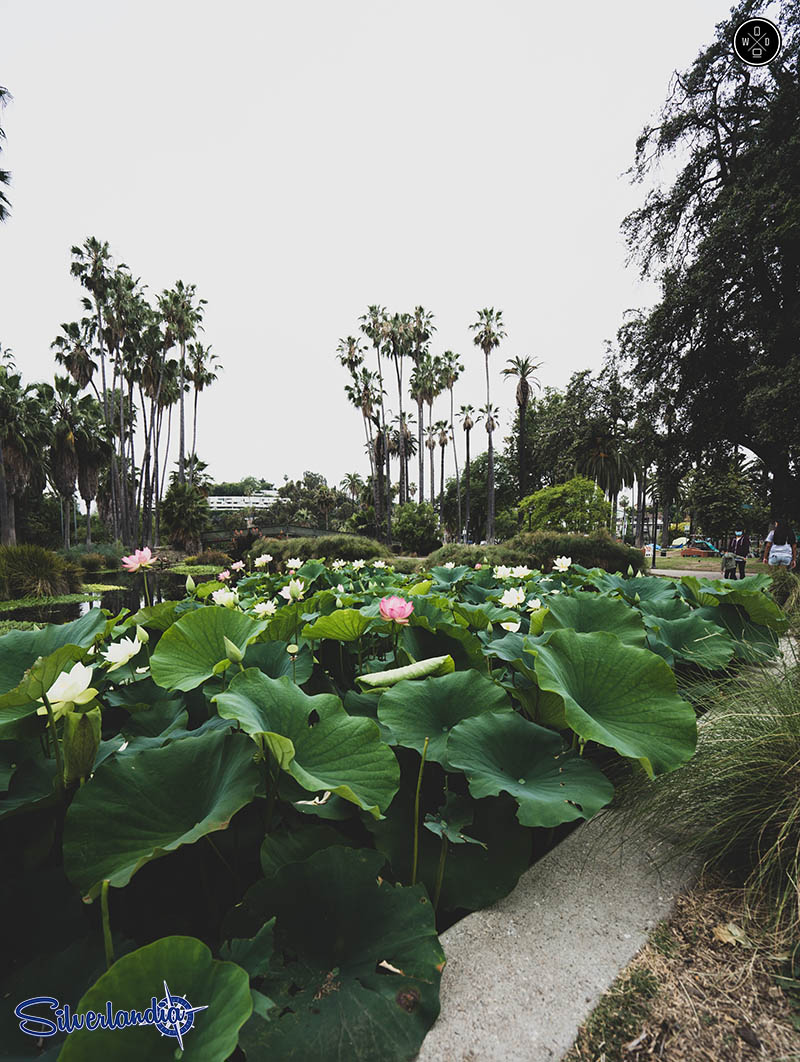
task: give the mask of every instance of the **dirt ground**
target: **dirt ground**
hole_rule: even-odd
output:
[[[766,931],[763,921],[747,920],[742,890],[726,887],[718,880],[706,879],[680,900],[671,919],[657,927],[650,940],[601,1001],[581,1031],[565,1062],[643,1062],[657,1058],[672,1062],[788,1062],[800,1059],[800,981],[776,983],[776,976],[786,975],[789,947],[799,941],[777,940]]]

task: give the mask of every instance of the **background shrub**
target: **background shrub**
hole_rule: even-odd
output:
[[[611,507],[603,492],[593,481],[580,475],[566,482],[542,489],[524,498],[519,505],[520,512],[527,514],[528,528],[533,531],[540,530],[580,533],[591,533],[608,526],[611,515]]]
[[[565,555],[586,568],[599,567],[611,572],[627,572],[629,565],[636,571],[646,569],[646,561],[642,552],[615,541],[606,530],[589,536],[540,531],[519,533],[507,541],[496,545],[477,545],[447,544],[427,558],[426,566],[436,566],[451,561],[472,566],[479,562],[493,565],[525,565],[545,571],[551,570],[554,557]]]
[[[0,597],[5,600],[28,597],[54,597],[79,591],[82,585],[82,570],[55,552],[33,545],[0,547]]]
[[[324,557],[331,561],[338,558],[347,560],[381,558],[387,559],[392,557],[391,551],[381,542],[361,536],[340,535],[332,534],[318,537],[290,538],[262,538],[255,542],[248,554],[251,560],[266,552],[272,555],[276,563],[283,563],[288,557],[298,557],[303,560]]]
[[[393,537],[396,538],[405,552],[421,555],[426,555],[441,545],[436,514],[430,503],[421,503],[410,502],[400,505],[393,517],[392,526]]]
[[[232,557],[223,551],[211,549],[205,549],[201,553],[191,556],[186,557],[184,563],[190,566],[217,566],[225,568],[229,567],[232,562]]]
[[[175,482],[171,485],[164,498],[161,511],[162,524],[167,537],[173,546],[178,549],[196,552],[201,548],[201,535],[208,525],[210,509],[205,495],[195,486]]]

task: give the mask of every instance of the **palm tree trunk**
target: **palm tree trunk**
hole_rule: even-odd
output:
[[[190,485],[193,485],[196,460],[196,444],[197,422],[198,397],[199,393],[198,389],[195,385],[194,392],[193,424],[192,447],[191,454],[192,462],[190,466],[189,479]]]
[[[12,493],[8,495],[7,502],[8,526],[8,540],[5,544],[12,546],[17,545],[15,513],[15,495]]]
[[[14,544],[12,541],[12,528],[10,518],[10,513],[9,496],[7,492],[5,469],[2,446],[2,442],[0,440],[0,545],[9,545]]]
[[[71,514],[70,509],[70,498],[65,496],[64,499],[64,515],[63,528],[64,534],[63,541],[65,550],[70,550],[70,518]]]
[[[453,445],[453,449],[456,478],[457,504],[458,517],[457,536],[458,541],[463,541],[461,498],[460,479],[455,436],[454,431],[454,403],[453,386],[449,388],[450,394],[450,410],[451,414],[450,425],[450,435]]]
[[[86,522],[86,538],[85,542],[87,549],[91,547],[92,543],[91,536],[91,498],[87,502],[85,498],[87,507]]]
[[[488,464],[487,487],[487,513],[486,536],[488,543],[494,543],[495,506],[494,463],[493,435],[491,429],[488,433]],[[491,416],[490,395],[490,386],[488,352],[485,352],[486,387],[487,399],[487,416]]]
[[[635,533],[635,543],[638,548],[642,547],[644,543],[644,524],[647,470],[643,469],[637,477],[637,511]]]
[[[441,446],[440,492],[439,498],[440,524],[443,530],[444,528],[444,487],[445,465],[445,447]]]
[[[465,523],[466,539],[468,542],[470,535],[470,439],[470,431],[465,431],[466,441],[465,487],[466,498],[465,501]]]
[[[179,397],[180,406],[179,413],[180,422],[179,425],[179,460],[178,477],[180,485],[185,483],[185,467],[184,463],[185,457],[185,396],[184,392],[185,380],[185,341],[181,340],[181,345]]]
[[[108,427],[112,428],[112,421],[108,398],[105,358],[105,347],[103,337],[103,327],[102,310],[99,300],[95,298],[101,371],[102,393],[102,398],[105,422]],[[112,454],[110,477],[111,508],[113,537],[116,542],[120,537],[118,498],[116,479],[116,460]]]
[[[417,397],[418,413],[418,491],[417,495],[419,503],[424,502],[424,459],[423,436],[423,397]]]
[[[519,420],[518,433],[519,490],[520,499],[526,496],[527,492],[527,488],[525,442],[525,428],[527,401],[518,406],[518,416]]]

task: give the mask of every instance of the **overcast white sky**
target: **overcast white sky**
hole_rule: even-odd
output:
[[[468,367],[456,390],[456,403],[485,403],[482,360],[467,327],[483,305],[502,308],[509,336],[494,356],[493,401],[500,405],[502,434],[510,424],[514,384],[498,376],[506,358],[523,353],[544,361],[541,382],[562,387],[574,370],[597,367],[627,308],[652,303],[655,293],[626,263],[619,223],[644,195],[625,178],[638,132],[663,102],[672,70],[686,67],[729,12],[727,0],[576,0],[568,5],[527,0],[311,0],[293,3],[126,0],[0,0],[0,80],[15,96],[1,120],[7,135],[1,164],[12,171],[12,218],[0,228],[0,344],[11,347],[27,380],[53,377],[52,343],[61,322],[80,318],[80,290],[69,274],[70,246],[96,234],[156,293],[182,278],[208,300],[205,337],[225,364],[221,379],[201,398],[198,451],[217,479],[253,474],[277,481],[313,468],[337,483],[347,470],[367,471],[361,419],[343,395],[346,374],[335,358],[337,340],[354,331],[369,302],[401,311],[422,304],[437,316],[433,351],[457,350]]]

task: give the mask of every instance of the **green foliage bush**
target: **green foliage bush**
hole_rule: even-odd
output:
[[[29,597],[52,597],[79,591],[82,585],[82,570],[56,553],[38,546],[21,545],[0,547],[0,599],[5,600]]]
[[[170,542],[176,548],[194,552],[200,548],[202,532],[208,527],[210,509],[205,495],[196,487],[188,484],[180,484],[176,482],[171,485],[164,498],[161,511],[163,528]]]
[[[325,557],[331,560],[339,558],[347,560],[382,558],[390,558],[392,554],[383,543],[361,536],[340,535],[332,534],[318,537],[296,538],[262,538],[256,541],[248,554],[251,560],[265,553],[271,554],[276,563],[281,563],[290,557],[298,557],[302,559]]]
[[[477,545],[447,544],[429,556],[426,563],[429,567],[451,562],[473,566],[479,562],[494,565],[525,565],[545,571],[551,570],[553,559],[558,556],[569,556],[573,562],[588,568],[599,567],[611,572],[627,572],[629,565],[635,572],[646,569],[646,561],[641,551],[624,545],[614,540],[606,530],[589,536],[539,531],[519,533],[503,543],[495,545]]]
[[[185,558],[184,564],[191,566],[220,566],[226,569],[232,563],[232,559],[229,554],[219,550],[209,549],[205,549],[201,553],[191,556]]]
[[[611,508],[602,491],[594,482],[584,477],[578,476],[566,482],[542,489],[522,499],[519,505],[520,511],[527,514],[529,530],[562,531],[574,533],[591,533],[607,526],[610,520]]]
[[[426,555],[441,545],[436,514],[430,503],[421,503],[409,502],[400,506],[393,517],[392,526],[393,538],[396,538],[405,552],[415,554]]]
[[[93,572],[120,568],[122,555],[127,552],[119,543],[101,543],[92,545],[92,549],[87,551],[85,546],[74,546],[67,551],[61,549],[59,553],[70,562],[79,566],[86,571]]]

